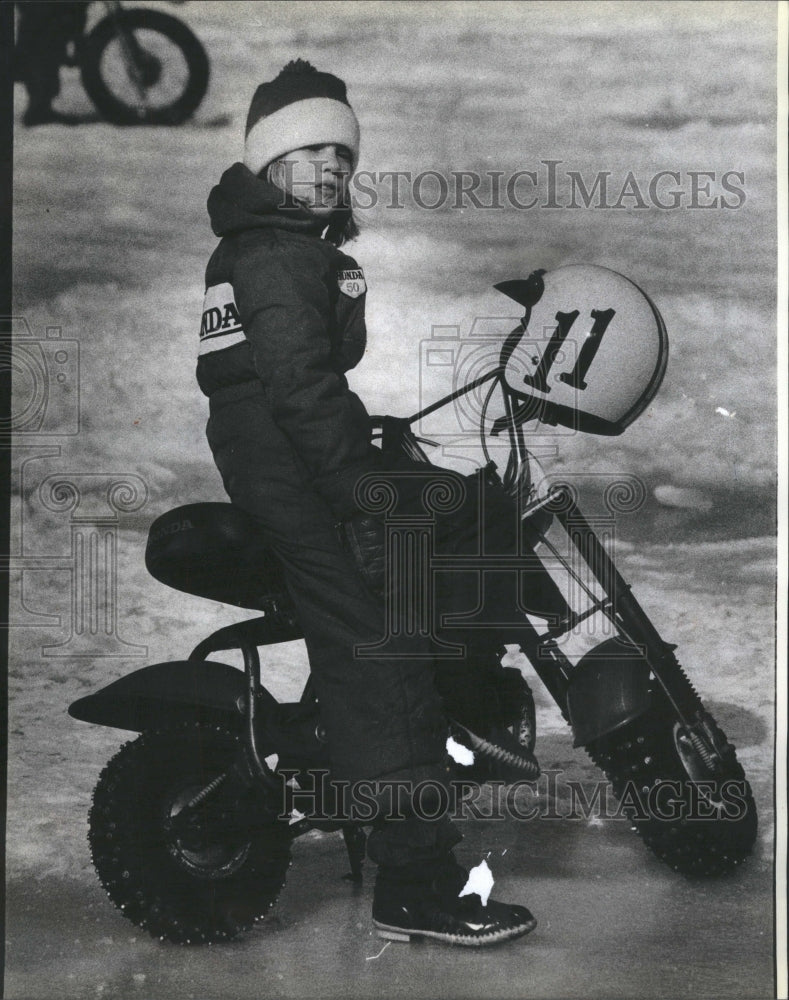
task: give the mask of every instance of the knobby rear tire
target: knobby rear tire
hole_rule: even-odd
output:
[[[197,793],[231,766],[239,748],[237,739],[219,727],[192,725],[176,729],[145,733],[122,748],[105,767],[96,786],[89,816],[89,840],[94,866],[110,899],[126,918],[155,937],[185,944],[229,941],[247,930],[271,909],[282,887],[290,861],[290,838],[285,821],[262,822],[252,828],[244,823],[245,817],[220,814],[207,798],[206,807],[197,817],[191,842],[175,836],[169,824],[173,816]]]

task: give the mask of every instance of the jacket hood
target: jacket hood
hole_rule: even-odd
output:
[[[268,181],[255,175],[242,162],[237,162],[224,172],[219,183],[210,191],[207,206],[214,234],[219,237],[255,228],[278,228],[310,235],[320,235],[327,222],[315,218],[302,206],[286,196],[283,191]]]

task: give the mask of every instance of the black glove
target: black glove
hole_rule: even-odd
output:
[[[369,514],[358,514],[338,526],[343,544],[350,553],[369,591],[378,598],[383,598],[385,593],[385,525],[381,519]]]

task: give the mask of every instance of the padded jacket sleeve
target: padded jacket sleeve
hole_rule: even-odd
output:
[[[274,420],[284,432],[307,469],[317,492],[324,497],[338,520],[346,520],[359,511],[354,502],[354,488],[360,476],[379,467],[381,454],[370,442],[370,420],[361,400],[349,389],[345,377],[333,367],[331,329],[334,318],[328,283],[332,278],[328,264],[319,249],[278,245],[251,248],[237,257],[233,271],[233,286],[241,320],[252,350],[254,366],[264,386]]]

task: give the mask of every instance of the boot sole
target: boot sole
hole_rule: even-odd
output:
[[[380,938],[388,940],[407,943],[413,940],[425,937],[432,938],[453,945],[479,947],[493,944],[523,936],[531,932],[537,926],[537,920],[533,919],[527,923],[493,932],[482,936],[463,935],[396,927],[373,920],[374,925]]]

